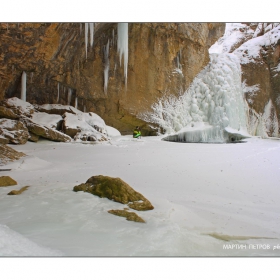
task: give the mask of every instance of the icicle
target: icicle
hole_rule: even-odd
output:
[[[105,60],[104,77],[104,91],[106,95],[107,93],[108,82],[109,74],[109,65],[110,67],[109,62],[109,39],[108,42],[105,48],[104,53]]]
[[[82,23],[80,23],[80,35],[82,32]]]
[[[68,105],[70,105],[72,96],[72,89],[70,88],[68,88]]]
[[[26,101],[26,73],[27,72],[23,71],[21,79],[21,100]]]
[[[57,99],[56,103],[59,103],[59,93],[60,85],[58,81],[57,88]]]
[[[118,50],[120,58],[120,64],[121,66],[122,56],[124,56],[124,70],[125,82],[127,85],[127,74],[128,56],[128,23],[118,23]]]
[[[113,37],[112,41],[113,43],[112,44],[114,47],[114,28],[112,31],[112,39]]]
[[[94,23],[89,23],[90,33],[90,46],[92,47],[93,46],[94,36]]]
[[[78,104],[78,97],[75,97],[75,108],[77,108]]]
[[[86,58],[87,60],[87,52],[88,38],[88,23],[85,23],[85,46]]]

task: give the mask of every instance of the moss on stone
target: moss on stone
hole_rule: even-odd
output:
[[[135,213],[133,212],[129,212],[125,210],[109,210],[108,213],[112,213],[111,214],[119,216],[124,217],[127,219],[125,220],[131,221],[143,223],[145,223],[145,221]]]
[[[29,186],[24,186],[26,187],[23,187],[19,190],[12,190],[12,191],[7,194],[9,195],[19,195],[20,194],[29,188]]]
[[[9,186],[17,185],[17,182],[10,177],[8,176],[1,176],[0,179],[0,187],[4,187]]]
[[[105,197],[116,202],[124,204],[128,204],[129,207],[140,211],[151,210],[154,208],[150,202],[141,194],[137,192],[126,183],[119,178],[114,178],[107,176],[97,175],[99,176],[93,176],[87,180],[87,182],[74,187],[73,191],[83,191],[91,193],[100,197]]]

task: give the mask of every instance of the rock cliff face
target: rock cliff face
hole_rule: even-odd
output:
[[[155,101],[164,94],[178,95],[179,91],[185,91],[195,77],[207,64],[209,60],[208,48],[224,33],[225,23],[156,23],[128,24],[128,58],[127,81],[124,75],[124,61],[120,62],[120,57],[117,50],[118,30],[118,24],[110,23],[103,23],[95,24],[94,43],[85,48],[85,25],[78,23],[27,23],[9,24],[0,24],[0,100],[12,97],[20,97],[21,87],[21,76],[24,70],[27,74],[26,95],[26,101],[34,104],[55,103],[75,105],[81,110],[92,111],[101,116],[107,124],[116,128],[124,134],[130,133],[135,125],[141,125],[144,135],[152,133],[146,123],[138,119],[137,115],[148,110]],[[104,81],[108,81],[107,88]]]

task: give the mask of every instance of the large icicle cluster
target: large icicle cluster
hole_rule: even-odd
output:
[[[90,42],[90,46],[92,47],[93,46],[94,38],[94,23],[85,23],[85,44],[86,60],[87,58],[88,42]],[[88,41],[88,36],[89,36],[88,34],[90,30],[90,41]]]
[[[163,97],[157,103],[152,106],[153,112],[142,116],[145,120],[157,124],[165,130],[165,132],[172,135],[166,137],[164,140],[188,142],[226,142],[238,140],[248,136],[246,128],[247,121],[246,106],[243,96],[240,65],[238,60],[233,54],[211,54],[211,61],[208,65],[195,79],[188,90],[182,95],[178,99],[174,97]]]
[[[118,51],[120,58],[120,65],[122,65],[122,56],[124,59],[124,70],[125,82],[127,85],[127,75],[128,57],[128,23],[118,23],[118,38],[117,45]]]

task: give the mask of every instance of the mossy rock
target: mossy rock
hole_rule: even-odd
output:
[[[7,194],[9,195],[19,195],[20,194],[29,188],[29,186],[26,186],[24,187],[19,190],[12,190],[12,191]]]
[[[124,217],[127,219],[125,220],[131,221],[143,223],[145,223],[145,221],[135,213],[133,212],[129,212],[125,210],[109,210],[108,213],[112,213],[111,214],[119,216]]]
[[[86,183],[74,187],[73,191],[82,191],[91,193],[100,197],[105,197],[116,202],[124,204],[128,204],[129,207],[140,211],[150,210],[154,209],[151,203],[141,194],[137,192],[126,183],[119,178],[114,178],[107,176],[97,175],[99,176],[94,176],[88,179]]]
[[[0,179],[0,187],[4,187],[9,186],[17,185],[17,182],[10,177],[8,176],[1,176]]]

